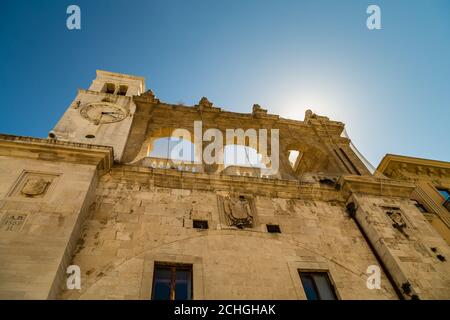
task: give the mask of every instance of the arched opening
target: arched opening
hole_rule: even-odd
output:
[[[194,162],[196,158],[194,150],[194,145],[191,141],[177,137],[162,137],[151,140],[153,141],[148,144],[146,156],[141,161],[141,165],[142,165],[157,169],[175,169],[179,171],[194,172],[203,172],[203,166],[197,162]]]
[[[313,144],[309,142],[299,141],[286,146],[284,156],[287,158],[292,170],[293,177],[299,177],[307,173],[311,173],[334,174],[338,172],[336,165],[333,161],[333,157],[331,157],[329,151],[322,147]]]
[[[301,151],[297,150],[291,150],[287,151],[289,152],[288,158],[291,165],[294,171],[295,173],[302,158],[303,154]]]
[[[259,177],[264,176],[267,168],[265,164],[262,161],[262,155],[257,152],[257,150],[251,147],[242,145],[234,144],[229,144],[224,147],[224,168],[222,171],[223,174],[230,175],[244,176],[255,177]]]
[[[153,145],[149,146],[147,155],[148,157],[157,158],[176,160],[188,162],[194,162],[194,144],[190,141],[175,137],[162,137],[164,138],[159,138],[153,141]]]
[[[257,150],[251,147],[247,146],[233,144],[231,145],[226,145],[224,148],[224,167],[233,166],[249,167],[260,168],[266,168],[266,165],[262,161],[262,155],[258,154]]]

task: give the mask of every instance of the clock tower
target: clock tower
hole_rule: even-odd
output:
[[[114,158],[117,162],[121,160],[123,152],[130,129],[132,121],[132,117],[135,111],[135,105],[132,98],[135,95],[139,95],[145,91],[145,78],[97,70],[95,79],[87,90],[79,89],[76,97],[52,131],[49,132],[49,138],[66,141],[109,146],[114,147]]]

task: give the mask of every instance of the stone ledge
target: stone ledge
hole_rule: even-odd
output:
[[[16,157],[21,158],[29,158],[39,160],[68,162],[72,163],[94,165],[98,168],[100,172],[104,172],[109,171],[113,164],[113,149],[112,147],[71,142],[58,140],[36,138],[3,134],[0,134],[0,156]]]
[[[414,190],[416,185],[408,182],[387,179],[371,176],[342,176],[339,180],[343,194],[347,198],[353,193],[366,194],[378,196],[398,197],[409,198]]]
[[[196,190],[215,191],[252,192],[258,195],[269,195],[275,197],[282,195],[290,198],[315,199],[322,199],[325,201],[344,201],[341,192],[332,187],[322,186],[317,183],[302,183],[298,181],[290,180],[271,179],[252,177],[235,176],[229,177],[229,176],[201,173],[179,172],[175,170],[170,170],[147,168],[136,166],[115,164],[110,173],[111,176],[130,181],[152,181],[156,187]]]

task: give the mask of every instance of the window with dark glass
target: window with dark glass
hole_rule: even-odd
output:
[[[128,87],[124,85],[120,85],[119,88],[118,93],[116,94],[121,95],[125,96],[128,90]]]
[[[153,280],[152,299],[157,300],[188,300],[192,299],[192,265],[170,264],[159,263],[155,264]]]
[[[281,231],[279,225],[275,225],[267,224],[266,227],[267,227],[267,231],[270,233],[281,233]]]
[[[193,228],[202,229],[208,229],[208,221],[204,220],[193,220]]]
[[[444,197],[445,201],[448,201],[450,198],[450,191],[446,189],[442,188],[437,188],[437,189],[442,196]]]
[[[335,293],[334,288],[330,280],[327,272],[305,272],[299,271],[300,276],[303,287],[305,291],[306,296],[308,300],[336,300],[337,298]]]
[[[115,85],[112,83],[106,83],[105,86],[105,92],[109,94],[114,94],[115,90]]]

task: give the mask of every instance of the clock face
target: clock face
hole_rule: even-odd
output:
[[[99,102],[97,103],[91,103],[81,108],[80,113],[84,118],[96,124],[104,124],[116,122],[120,121],[126,118],[127,114],[127,111],[120,107],[114,104],[107,102]]]

